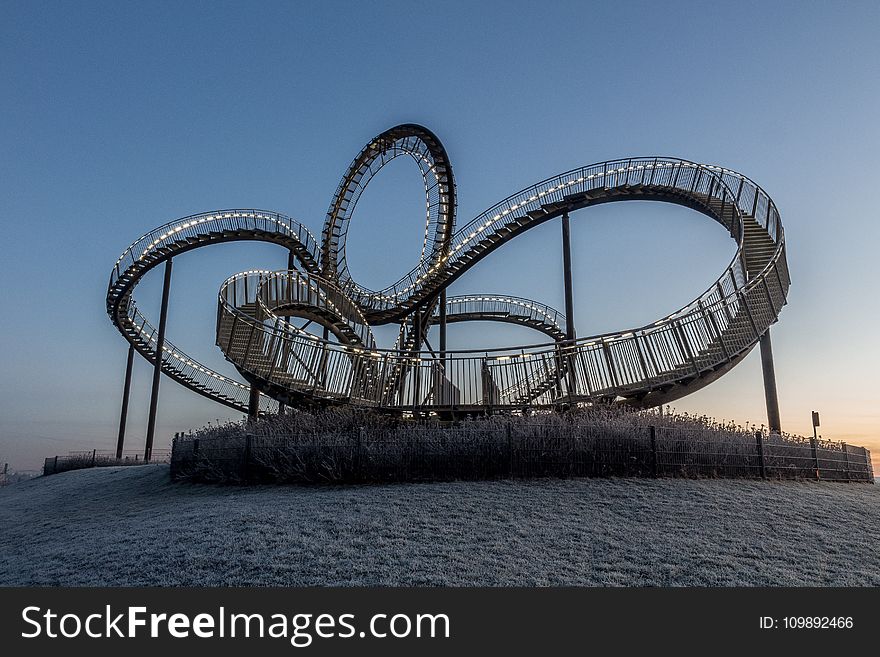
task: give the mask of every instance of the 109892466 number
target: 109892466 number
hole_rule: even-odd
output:
[[[789,616],[782,618],[781,626],[786,629],[851,629],[853,626],[853,617],[801,616]]]

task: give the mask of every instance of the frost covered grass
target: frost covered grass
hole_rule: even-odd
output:
[[[839,586],[880,585],[880,488],[874,485],[711,479],[557,479],[346,486],[222,486],[171,482],[167,465],[82,470],[41,478],[0,489],[0,585],[478,585],[725,586],[744,585]]]

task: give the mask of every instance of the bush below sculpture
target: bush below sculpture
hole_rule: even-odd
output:
[[[649,476],[787,478],[844,481],[874,481],[869,452],[863,448],[822,441],[815,445],[808,439],[787,435],[768,435],[761,431],[694,416],[597,408],[582,412],[481,418],[452,424],[401,419],[356,411],[334,410],[312,414],[303,412],[251,422],[208,428],[174,438],[171,461],[172,478],[211,482],[358,483],[492,479],[514,477]]]

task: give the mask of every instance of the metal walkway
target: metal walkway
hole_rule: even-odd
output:
[[[451,414],[478,411],[509,411],[601,401],[648,407],[674,400],[701,388],[735,366],[759,341],[770,356],[769,330],[785,304],[790,282],[782,227],[775,204],[756,183],[729,169],[665,157],[630,158],[593,164],[549,178],[498,203],[462,227],[455,230],[455,187],[450,163],[437,136],[421,126],[403,124],[375,137],[352,162],[331,202],[320,245],[303,225],[279,213],[256,210],[228,210],[199,214],[171,222],[141,237],[122,254],[111,273],[106,302],[110,318],[134,349],[154,364],[161,344],[161,371],[192,390],[240,411],[275,412],[281,404],[351,404],[401,412]],[[722,225],[738,246],[734,258],[697,299],[650,325],[595,336],[577,337],[563,314],[539,302],[505,295],[470,295],[446,298],[446,288],[485,256],[531,228],[561,216],[565,225],[572,213],[601,203],[644,200],[673,203],[697,210]],[[243,384],[210,370],[172,344],[138,309],[131,295],[140,279],[150,270],[191,249],[239,239],[275,242],[291,252],[288,271],[248,271],[233,276],[220,287],[216,344],[250,384]],[[345,249],[348,227],[362,192],[382,167],[398,156],[411,156],[419,167],[425,183],[425,238],[418,266],[384,290],[371,290],[355,282],[346,264]],[[547,337],[542,344],[481,351],[449,351],[444,344],[446,323],[474,320],[512,322],[538,330]],[[400,323],[400,335],[395,349],[377,349],[370,326]],[[290,318],[306,318],[326,328],[325,340],[296,327]],[[441,341],[436,350],[425,342],[431,324],[441,324]],[[166,297],[171,263],[166,265]]]

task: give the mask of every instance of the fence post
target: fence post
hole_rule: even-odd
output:
[[[656,427],[652,425],[649,427],[650,431],[651,459],[652,475],[654,478],[658,477],[659,470],[656,435]]]
[[[54,458],[53,473],[58,473],[58,457],[57,454]]]
[[[362,425],[358,430],[356,443],[355,476],[357,481],[361,481],[363,477],[362,464],[362,454],[363,444],[365,440],[366,429]]]
[[[849,484],[851,482],[848,454],[847,444],[843,441],[842,447],[844,458],[844,464],[846,480]]]
[[[91,462],[91,467],[95,467],[96,463],[96,449],[93,449],[93,452]]]
[[[755,432],[756,441],[760,475],[763,480],[767,478],[765,462],[763,439],[763,433],[759,431]]]
[[[508,456],[508,477],[513,477],[514,465],[512,438],[512,427],[511,422],[508,421],[506,425],[506,436]]]
[[[813,463],[815,471],[815,477],[817,481],[820,480],[820,473],[818,456],[817,441],[815,437],[811,438],[811,447]]]
[[[247,481],[249,464],[251,455],[253,433],[246,433],[242,467],[241,470],[243,480]]]
[[[192,453],[194,458],[198,456],[200,441],[199,437],[193,440],[193,442]]]

